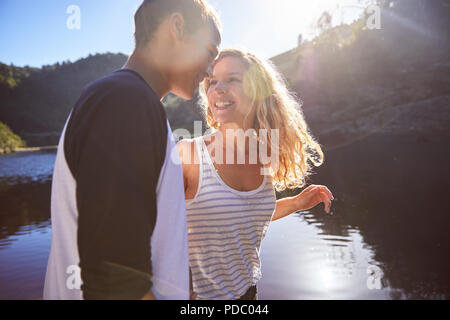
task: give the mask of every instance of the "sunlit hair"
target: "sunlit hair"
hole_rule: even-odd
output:
[[[315,141],[306,124],[301,106],[294,93],[289,91],[284,80],[273,64],[269,61],[259,58],[253,54],[235,49],[226,49],[221,52],[213,64],[213,68],[221,60],[226,57],[237,57],[243,62],[246,68],[246,73],[243,80],[244,91],[252,102],[252,106],[257,109],[253,128],[258,133],[260,129],[265,129],[267,133],[267,143],[269,150],[273,150],[272,140],[270,134],[272,129],[279,129],[279,144],[278,148],[279,162],[276,169],[271,170],[274,186],[277,191],[281,191],[287,188],[292,189],[298,187],[303,187],[306,183],[306,179],[311,173],[311,163],[315,166],[320,166],[324,161],[324,155],[319,143]],[[205,78],[200,89],[201,102],[205,118],[208,126],[217,130],[221,124],[216,122],[210,109],[207,97],[207,93],[210,86],[210,78]]]
[[[206,23],[212,22],[219,31],[221,31],[222,26],[218,15],[214,8],[209,4],[207,0],[144,0],[136,12],[134,17],[135,23],[135,41],[136,49],[145,46],[151,39],[154,33],[165,18],[172,13],[178,12],[182,14],[186,22],[186,27],[189,32],[193,32]]]

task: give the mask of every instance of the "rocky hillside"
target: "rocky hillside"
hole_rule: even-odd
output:
[[[302,100],[305,117],[322,144],[331,148],[357,140],[376,132],[391,134],[409,134],[422,137],[419,139],[435,139],[443,135],[450,136],[448,126],[450,115],[450,71],[449,28],[450,4],[446,1],[423,2],[415,1],[394,1],[395,6],[388,6],[381,11],[382,30],[368,30],[364,17],[351,25],[344,25],[325,31],[317,38],[272,59]],[[417,15],[410,14],[416,3]]]

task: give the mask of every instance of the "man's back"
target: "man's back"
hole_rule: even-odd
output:
[[[80,266],[84,283],[82,287],[84,298],[92,299],[121,298],[140,298],[150,289],[151,263],[157,260],[156,264],[164,264],[164,257],[153,258],[151,245],[160,246],[164,242],[160,232],[156,232],[158,240],[152,238],[157,218],[157,207],[166,207],[168,198],[161,189],[161,175],[180,177],[181,167],[170,163],[171,133],[163,108],[156,94],[136,72],[129,70],[120,70],[90,84],[84,90],[72,112],[62,134],[55,164],[52,192],[52,243],[43,298],[54,299],[81,299],[78,263]],[[182,178],[170,180],[178,194],[170,199],[178,204],[167,215],[168,219],[181,219],[181,224],[174,231],[181,233],[177,243],[172,243],[182,255],[177,262],[187,271],[187,244],[182,243],[185,230],[184,200]],[[185,276],[180,268],[181,275],[172,285],[184,291]],[[160,212],[158,224],[163,224],[167,212]]]

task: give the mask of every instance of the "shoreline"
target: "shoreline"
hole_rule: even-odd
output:
[[[50,146],[32,147],[22,147],[11,149],[13,150],[7,149],[1,149],[0,147],[0,155],[5,155],[14,153],[19,152],[28,152],[37,151],[52,150],[56,150],[58,146],[56,145],[52,145],[54,146]]]

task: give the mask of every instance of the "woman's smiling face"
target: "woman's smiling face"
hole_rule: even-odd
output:
[[[248,115],[247,121],[254,118],[254,112],[250,112],[252,108],[250,99],[246,94],[244,90],[244,84],[246,71],[246,67],[240,58],[236,57],[226,56],[217,62],[213,70],[209,83],[209,87],[207,92],[208,104],[216,122],[222,125],[231,123],[235,123],[239,127],[244,128],[244,118]]]

